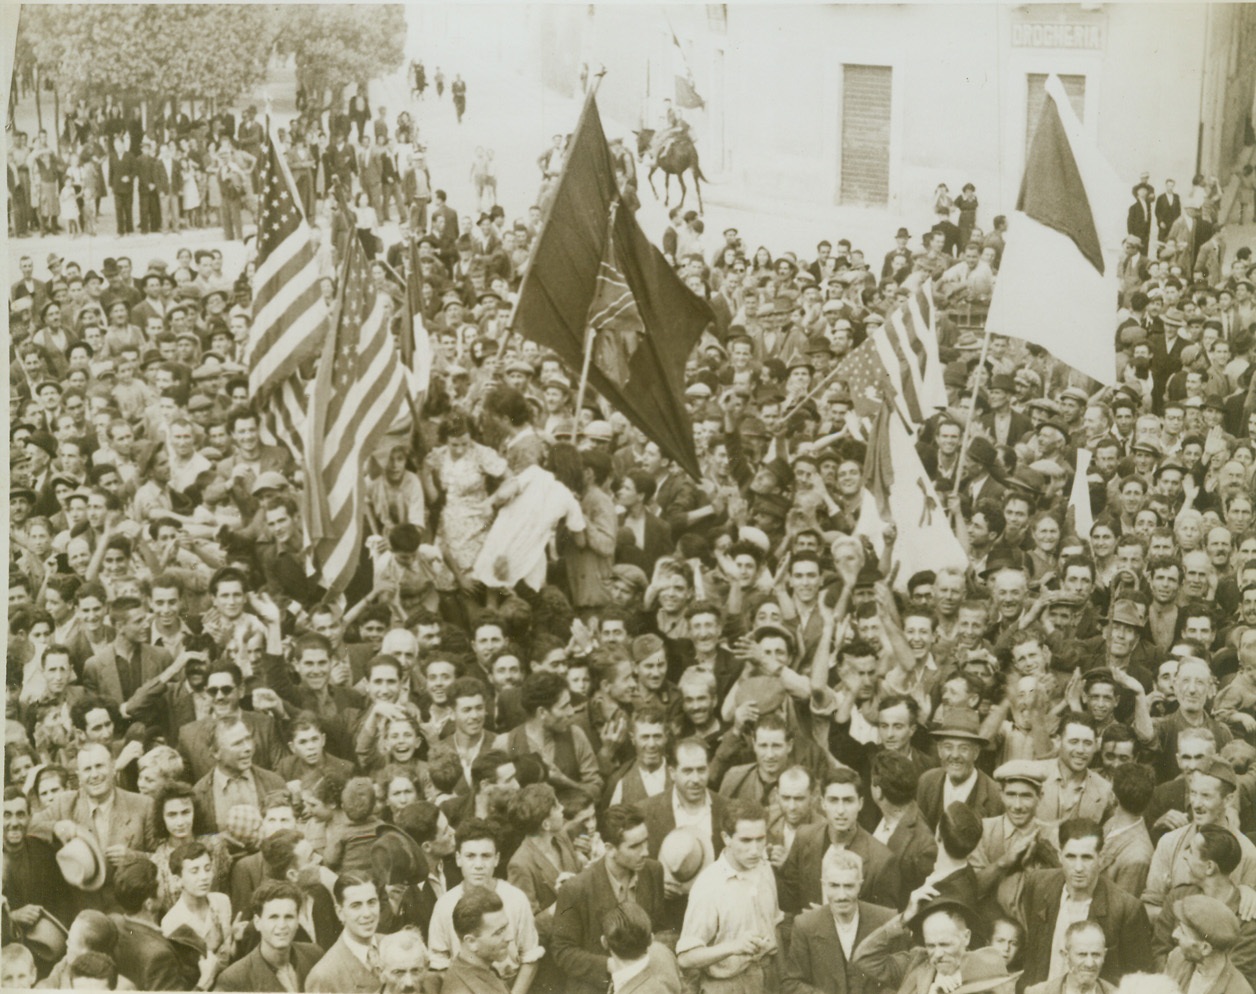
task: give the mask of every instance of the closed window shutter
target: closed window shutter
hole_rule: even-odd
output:
[[[844,203],[883,205],[889,201],[890,132],[892,68],[883,66],[845,65],[843,69],[841,184],[840,201]]]
[[[1047,74],[1029,74],[1027,78],[1026,153],[1028,154],[1042,109],[1047,99],[1045,89]],[[1061,75],[1059,77],[1072,108],[1079,120],[1084,120],[1085,86],[1086,76],[1078,75]]]

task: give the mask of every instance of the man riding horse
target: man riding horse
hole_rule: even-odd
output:
[[[665,100],[664,125],[655,139],[655,146],[652,152],[657,160],[662,159],[675,143],[683,139],[693,142],[689,124],[674,106],[670,99]]]

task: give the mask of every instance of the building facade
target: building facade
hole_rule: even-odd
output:
[[[1084,4],[864,5],[781,6],[752,4],[673,7],[611,5],[529,8],[526,43],[516,49],[541,63],[547,84],[561,91],[575,87],[582,62],[608,67],[599,98],[605,117],[629,127],[658,126],[680,62],[687,64],[706,106],[685,113],[696,135],[707,175],[767,200],[877,206],[917,216],[928,209],[936,184],[946,182],[953,193],[971,181],[986,205],[1013,205],[1048,74],[1059,74],[1076,111],[1122,178],[1133,184],[1144,171],[1159,190],[1168,176],[1186,190],[1197,171],[1227,180],[1250,134],[1256,79],[1256,4],[1158,5],[1088,3]]]

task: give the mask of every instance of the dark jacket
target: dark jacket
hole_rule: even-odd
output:
[[[254,992],[280,992],[285,990],[274,972],[261,955],[260,949],[256,949],[229,966],[218,975],[214,990],[223,991]],[[297,976],[299,987],[303,987],[307,975],[324,953],[318,946],[306,943],[294,942],[291,948],[291,962]]]
[[[828,823],[800,827],[781,871],[779,901],[781,909],[788,914],[800,914],[814,904],[823,904],[821,882],[823,857],[830,847]],[[862,858],[864,867],[863,882],[860,897],[863,901],[889,908],[897,908],[901,902],[901,876],[897,858],[886,846],[876,840],[862,828],[857,828],[854,840],[847,848]]]
[[[1115,984],[1124,974],[1147,968],[1152,942],[1151,928],[1143,903],[1100,876],[1093,895],[1088,917],[1100,924],[1107,938],[1107,952],[1101,976]],[[1065,882],[1063,870],[1035,870],[1026,873],[1020,901],[1021,917],[1027,930],[1023,960],[1025,970],[1021,982],[1021,988],[1047,980],[1051,959],[1051,950]]]
[[[917,804],[931,832],[935,830],[940,817],[946,772],[943,768],[934,768],[921,775],[917,790]],[[1004,810],[998,785],[986,774],[978,769],[976,783],[967,801],[968,805],[979,819],[1002,814]]]
[[[126,916],[115,914],[110,916],[118,929],[118,941],[114,958],[119,973],[133,982],[138,990],[146,991],[169,990],[190,990],[195,986],[199,975],[190,972],[171,941],[165,937],[157,926]]]
[[[878,986],[858,971],[850,968],[839,942],[832,910],[827,905],[804,912],[794,921],[781,986],[782,994],[878,994]],[[855,949],[869,934],[894,917],[894,910],[859,901],[858,924],[855,939]]]
[[[206,834],[216,833],[221,829],[218,824],[213,789],[213,766],[209,771],[197,781],[193,788],[193,796],[198,822],[198,830]],[[260,811],[265,796],[273,791],[286,791],[286,784],[277,774],[254,765],[251,769],[257,795],[257,805]]]
[[[645,819],[649,834],[649,849],[651,858],[657,859],[663,840],[676,826],[673,805],[673,790],[667,790],[661,794],[647,799],[639,804],[638,808]],[[723,839],[719,828],[723,812],[727,802],[721,795],[708,790],[711,807],[712,833],[711,839],[714,856],[718,858],[724,847]]]
[[[568,983],[564,990],[572,994],[599,994],[606,991],[610,978],[607,968],[608,954],[601,944],[601,922],[604,914],[618,905],[604,860],[599,860],[566,882],[558,891],[551,936],[552,953],[557,966],[567,975]],[[664,897],[662,865],[650,858],[639,872],[636,887],[636,902],[649,914],[654,930],[659,930],[662,921]]]

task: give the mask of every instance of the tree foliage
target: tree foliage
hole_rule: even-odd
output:
[[[403,64],[406,29],[404,6],[400,4],[365,5],[358,6],[305,4],[279,7],[280,25],[276,40],[278,51],[294,56],[298,81],[310,92],[337,91],[351,84],[360,84],[395,70]]]
[[[76,6],[23,5],[19,26],[19,46],[26,43],[41,72],[55,79],[61,93],[71,99],[92,94],[111,94],[120,98],[161,99],[172,97],[230,101],[265,79],[277,24],[276,8],[266,5],[168,4],[87,4]]]

